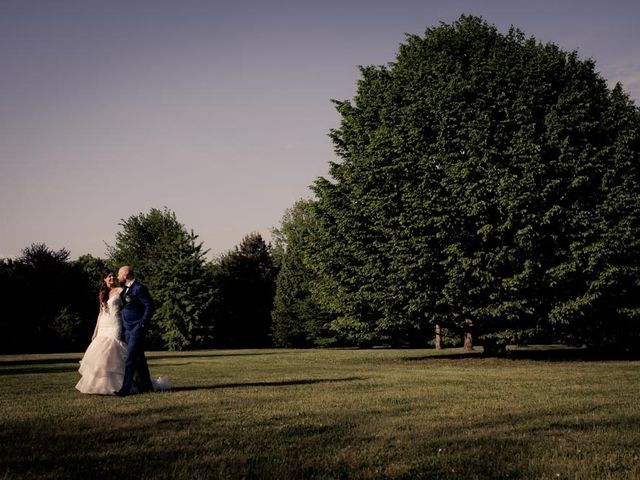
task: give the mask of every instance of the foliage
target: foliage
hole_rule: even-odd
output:
[[[71,306],[65,306],[60,310],[51,323],[50,327],[55,333],[62,350],[73,349],[78,338],[77,333],[83,329],[83,319],[79,314],[75,312]]]
[[[640,118],[638,110],[618,86],[611,92],[591,62],[550,44],[541,44],[514,29],[503,35],[479,18],[463,16],[458,21],[426,30],[425,36],[408,36],[392,65],[363,67],[355,100],[336,102],[342,125],[330,133],[341,161],[330,164],[330,179],[318,178],[313,187],[318,199],[313,208],[319,226],[311,257],[320,277],[317,299],[336,317],[331,327],[356,344],[424,342],[437,322],[450,331],[462,332],[466,321],[471,319],[476,333],[485,344],[541,338],[599,345],[630,345],[638,340],[640,304]]]
[[[184,232],[175,236],[171,241],[162,262],[158,262],[154,271],[154,278],[165,278],[164,284],[156,290],[156,301],[160,304],[156,314],[159,325],[163,332],[163,339],[170,350],[179,350],[201,346],[212,340],[213,326],[210,311],[215,292],[211,277],[204,261],[205,252],[201,248],[201,244],[195,244],[197,236]]]
[[[90,338],[89,329],[93,329],[94,323],[88,326],[97,317],[96,301],[86,301],[90,287],[82,271],[69,261],[69,253],[66,249],[52,250],[42,243],[35,243],[23,249],[21,256],[14,260],[5,259],[0,261],[0,302],[3,306],[3,313],[0,317],[0,328],[3,334],[0,340],[0,352],[46,352],[84,348]],[[84,318],[92,321],[83,322]]]
[[[108,265],[106,260],[87,254],[86,254],[81,256],[73,262],[85,274],[87,281],[93,286],[92,291],[97,299],[97,297],[102,285],[102,275],[110,268],[116,273],[115,268]]]
[[[157,308],[146,343],[149,349],[167,348],[175,350],[225,344],[263,346],[271,344],[270,319],[277,272],[270,250],[258,234],[248,236],[239,247],[215,263],[207,263],[202,246],[193,232],[188,232],[171,211],[153,209],[147,214],[140,214],[123,221],[107,260],[87,255],[70,262],[68,250],[52,251],[43,244],[34,244],[24,250],[19,259],[0,259],[0,300],[6,307],[0,322],[4,334],[0,340],[0,353],[68,351],[82,351],[88,346],[98,313],[98,293],[102,284],[102,274],[108,267],[113,270],[124,264],[133,266],[136,276],[148,286]]]
[[[300,347],[327,345],[337,342],[334,334],[327,330],[327,326],[331,319],[329,315],[315,299],[312,292],[312,285],[318,279],[310,261],[309,248],[316,226],[316,222],[313,216],[312,201],[299,200],[283,216],[280,227],[273,230],[274,246],[274,255],[280,267],[276,283],[276,290],[272,314],[274,342],[277,346]]]
[[[219,346],[250,347],[271,345],[271,314],[277,271],[272,258],[271,247],[265,243],[260,234],[254,233],[245,237],[240,244],[231,251],[223,255],[210,267],[218,293],[214,310],[215,325],[214,330],[214,345]]]
[[[214,294],[214,288],[204,258],[206,254],[194,233],[187,231],[184,225],[178,222],[175,213],[166,208],[164,210],[152,209],[146,214],[141,213],[121,222],[122,230],[116,234],[115,246],[109,247],[109,261],[114,265],[131,265],[137,277],[148,287],[157,309],[152,322],[149,336],[150,344],[176,350],[199,346],[210,341],[212,333],[212,321],[210,315],[210,309]]]
[[[71,262],[72,268],[77,272],[78,280],[75,287],[77,294],[74,298],[73,304],[77,311],[86,312],[91,312],[81,316],[81,323],[79,327],[83,341],[80,349],[84,349],[90,340],[95,327],[95,323],[98,313],[98,295],[103,283],[102,275],[110,268],[105,259],[86,254]]]

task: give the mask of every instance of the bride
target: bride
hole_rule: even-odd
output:
[[[124,376],[124,365],[127,353],[127,346],[122,340],[122,324],[120,312],[122,306],[121,293],[123,288],[116,287],[116,275],[109,270],[102,275],[103,284],[99,296],[100,310],[92,338],[92,342],[87,349],[80,363],[79,371],[81,378],[76,387],[81,393],[92,394],[112,395],[122,387]],[[157,378],[152,378],[154,390],[170,390],[169,380],[165,375]]]

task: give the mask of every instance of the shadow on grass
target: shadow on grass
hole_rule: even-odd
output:
[[[173,392],[186,391],[209,390],[232,388],[268,387],[280,387],[285,386],[308,385],[323,383],[334,383],[354,381],[365,380],[365,378],[359,377],[349,377],[345,378],[321,379],[312,379],[290,380],[271,382],[256,382],[238,383],[220,384],[200,386],[192,386],[176,387],[172,388]]]
[[[431,436],[423,436],[417,442],[425,442],[420,451],[427,454],[423,457],[416,457],[416,464],[404,478],[550,478],[555,468],[557,478],[603,478],[608,477],[601,467],[607,467],[606,463],[597,460],[589,461],[589,453],[580,458],[581,449],[567,449],[561,439],[570,438],[585,450],[603,447],[596,441],[590,443],[594,435],[614,435],[624,438],[617,449],[618,459],[616,466],[618,476],[611,478],[639,478],[633,473],[638,471],[635,456],[633,438],[640,420],[637,415],[620,415],[609,412],[607,418],[593,418],[594,409],[577,409],[566,415],[557,412],[533,411],[524,413],[492,414],[486,419],[475,417],[473,422],[465,423],[463,428],[434,429]],[[436,447],[439,453],[435,456],[440,462],[433,462],[434,457],[429,458],[429,452],[434,452]],[[556,447],[559,458],[551,458],[550,451]]]
[[[31,374],[38,374],[59,373],[77,371],[79,367],[77,361],[75,365],[62,366],[44,367],[36,367],[16,368],[12,368],[0,369],[0,376],[16,375]]]
[[[536,348],[511,349],[505,358],[516,360],[551,361],[582,361],[580,362],[596,361],[629,360],[640,360],[640,353],[636,352],[608,351],[602,351],[583,348],[554,348],[552,349]]]
[[[481,349],[473,352],[448,353],[413,357],[407,357],[403,360],[409,361],[434,362],[445,360],[467,360],[471,359],[484,360],[490,359],[497,360],[511,360],[516,361],[520,360],[550,362],[588,362],[624,360],[640,360],[640,353],[603,351],[593,350],[583,348],[561,347],[549,347],[542,346],[538,347],[522,347],[509,349],[505,355],[499,356],[494,356],[484,355]]]
[[[346,478],[355,476],[348,465],[326,465],[325,459],[333,460],[342,447],[348,444],[350,424],[339,421],[312,425],[294,415],[286,425],[265,424],[251,420],[239,429],[237,421],[227,422],[225,417],[203,420],[197,411],[179,406],[119,412],[117,417],[105,423],[94,422],[89,418],[73,418],[54,428],[36,428],[29,422],[12,421],[0,433],[0,439],[7,447],[0,450],[0,471],[8,478],[58,478],[75,479],[98,478],[270,478]],[[139,453],[144,448],[144,459]]]
[[[297,352],[285,351],[278,352],[272,351],[259,352],[253,351],[246,352],[239,351],[231,353],[223,352],[212,352],[208,351],[201,353],[197,351],[192,351],[189,353],[181,353],[173,354],[165,352],[159,352],[156,355],[154,352],[146,353],[148,360],[165,359],[178,359],[187,358],[191,359],[200,358],[225,357],[263,356],[272,355],[282,355],[293,354]]]
[[[36,359],[10,360],[0,360],[0,367],[9,366],[18,366],[37,365],[41,365],[64,364],[73,363],[77,364],[82,356],[78,355],[73,357],[55,358],[46,358],[46,354],[42,354],[42,358]]]
[[[78,370],[81,355],[58,358],[47,358],[47,354],[42,354],[40,358],[23,359],[15,360],[0,360],[0,375],[29,374],[59,372]],[[194,360],[200,358],[229,357],[276,355],[290,354],[295,352],[246,352],[228,353],[206,352],[200,353],[193,351],[194,352],[179,354],[169,354],[165,352],[159,352],[156,354],[153,352],[147,353],[147,358],[152,364],[154,360],[172,359],[189,359]],[[62,365],[67,363],[67,366],[53,367],[46,367],[49,365]],[[179,366],[191,364],[189,363],[174,364]],[[3,367],[18,367],[4,369]]]
[[[227,409],[202,416],[204,405],[187,407],[181,404],[168,405],[158,409],[142,402],[134,408],[123,408],[114,415],[80,415],[50,420],[46,425],[13,418],[5,423],[0,435],[4,447],[0,452],[0,462],[7,478],[383,478],[393,479],[435,478],[448,479],[473,478],[551,478],[555,472],[562,472],[562,478],[638,478],[633,436],[640,420],[634,413],[592,417],[592,409],[578,409],[565,416],[548,409],[472,415],[463,421],[440,416],[444,422],[418,423],[419,429],[398,428],[398,424],[389,425],[385,420],[393,417],[393,411],[381,419],[378,410],[361,409],[356,416],[353,411],[336,412],[326,417],[315,417],[308,412],[288,412],[281,416],[239,415],[235,418]],[[588,460],[596,448],[602,450],[600,441],[621,431],[627,440],[616,446],[615,454],[605,450],[597,460]],[[349,380],[345,378],[272,382],[280,384]],[[615,458],[615,477],[609,471]],[[564,440],[571,433],[569,446]],[[587,442],[573,444],[574,440]]]
[[[427,355],[423,356],[407,357],[403,358],[404,361],[430,361],[453,360],[460,360],[475,359],[488,358],[484,357],[481,351],[476,352],[472,352],[444,354],[439,354]]]
[[[297,352],[285,351],[270,351],[260,352],[255,350],[244,352],[241,350],[234,352],[226,352],[204,351],[201,353],[197,350],[186,353],[177,353],[173,354],[168,352],[145,352],[148,359],[154,360],[157,359],[177,359],[188,358],[192,359],[197,358],[254,356],[277,355],[293,354]],[[44,354],[38,354],[38,358],[21,359],[11,360],[0,360],[0,367],[11,366],[45,365],[73,363],[78,363],[82,356],[81,353],[66,357],[53,358],[49,358],[50,354],[42,353]]]

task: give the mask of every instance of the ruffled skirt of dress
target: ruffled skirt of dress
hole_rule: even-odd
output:
[[[126,344],[115,338],[104,336],[98,336],[92,342],[87,349],[82,360],[80,362],[79,372],[82,377],[76,386],[76,389],[85,394],[96,394],[111,395],[122,387],[124,375],[124,364],[127,352]]]

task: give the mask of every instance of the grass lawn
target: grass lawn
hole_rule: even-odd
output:
[[[640,361],[592,361],[564,355],[530,354],[518,359],[488,359],[448,349],[439,354],[432,350],[235,350],[148,354],[152,375],[169,374],[175,390],[123,398],[83,395],[76,391],[78,354],[0,356],[0,478],[419,478],[640,479]]]

